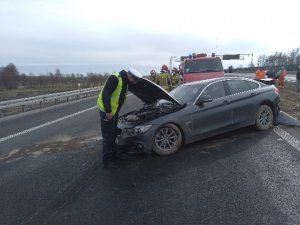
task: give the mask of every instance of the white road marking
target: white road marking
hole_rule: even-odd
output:
[[[300,141],[298,140],[290,134],[279,127],[277,126],[273,128],[273,131],[284,140],[293,147],[297,150],[300,151]]]
[[[6,137],[0,138],[0,143],[18,136],[34,131],[39,129],[50,125],[61,121],[75,116],[86,112],[94,109],[98,108],[98,106],[94,106],[92,107],[87,109],[71,114],[70,115],[59,118],[53,121],[48,122],[25,130],[14,134],[12,134]],[[132,94],[128,94],[127,97],[134,95]],[[100,140],[102,140],[102,137],[100,137]]]
[[[94,109],[98,108],[98,106],[94,106],[94,107],[89,108],[72,114],[62,117],[52,121],[50,121],[46,123],[36,126],[20,132],[10,135],[6,137],[0,138],[0,143],[18,136],[34,131],[39,129],[61,121],[78,115]]]

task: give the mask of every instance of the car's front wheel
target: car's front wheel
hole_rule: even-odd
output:
[[[261,130],[261,131],[266,130],[272,127],[273,123],[274,116],[273,113],[272,109],[267,105],[261,105],[258,110],[256,114],[255,123],[255,125],[256,129]]]
[[[153,150],[156,154],[161,155],[169,155],[174,153],[180,149],[182,142],[182,136],[181,132],[177,126],[173,124],[165,124],[158,129],[155,134],[153,142]]]

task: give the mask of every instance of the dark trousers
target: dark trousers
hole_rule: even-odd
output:
[[[117,132],[117,127],[118,119],[115,117],[114,116],[112,120],[106,120],[105,118],[106,114],[103,112],[99,110],[100,114],[101,126],[101,130],[103,138],[103,151],[102,156],[103,164],[108,164],[116,154],[117,152],[117,146],[115,140],[116,142]]]
[[[296,79],[296,89],[298,93],[300,90],[300,79]]]

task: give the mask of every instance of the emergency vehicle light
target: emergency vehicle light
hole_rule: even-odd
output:
[[[206,57],[208,55],[205,53],[199,53],[198,52],[197,57]]]
[[[205,53],[193,53],[187,56],[182,56],[180,57],[180,61],[185,61],[187,59],[191,59],[203,57],[207,57],[207,54]]]

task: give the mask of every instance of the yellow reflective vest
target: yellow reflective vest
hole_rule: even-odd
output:
[[[112,114],[115,115],[119,106],[119,100],[123,84],[123,81],[121,75],[118,73],[113,73],[112,75],[116,76],[118,79],[118,84],[116,88],[112,94],[110,104],[111,104]],[[98,97],[97,104],[101,111],[105,112],[104,104],[103,103],[102,96],[103,90],[106,84],[105,82],[104,86],[101,91]],[[127,90],[126,90],[124,102],[125,103],[127,92]]]

